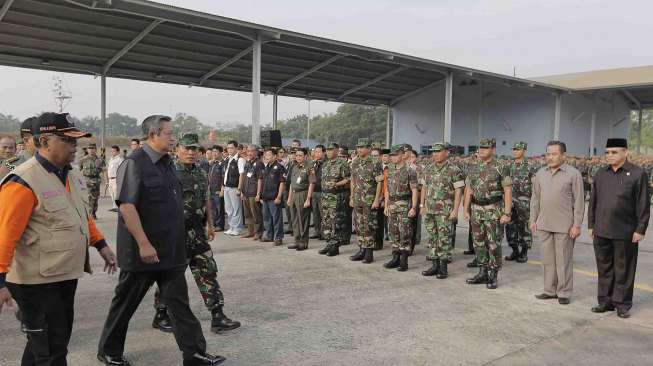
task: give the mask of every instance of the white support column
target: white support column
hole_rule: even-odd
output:
[[[262,43],[260,34],[253,43],[252,68],[252,144],[260,144],[260,106],[261,68],[261,49]]]
[[[591,117],[590,136],[590,151],[589,156],[592,157],[595,155],[594,150],[595,152],[596,143],[595,138],[596,140],[596,129],[597,107],[597,101],[598,99],[596,94],[594,94],[594,97]]]
[[[101,128],[100,145],[103,150],[105,147],[106,122],[106,76],[102,74],[101,79]]]
[[[562,96],[560,93],[556,93],[554,98],[555,100],[555,111],[554,118],[553,135],[553,139],[555,140],[559,140],[560,132],[561,107],[562,101]]]
[[[641,107],[640,107],[638,111],[638,123],[637,140],[637,144],[636,153],[640,155],[641,149],[641,139],[642,121],[643,111]]]
[[[391,144],[391,112],[392,114],[391,106],[388,105],[387,108],[386,129],[386,148],[390,148]]]
[[[478,132],[477,145],[483,135],[483,126],[484,104],[484,84],[483,80],[479,80],[479,96],[478,119]]]
[[[273,114],[272,129],[275,130],[277,129],[278,109],[278,95],[279,94],[275,93],[273,95]]]
[[[452,103],[453,81],[453,73],[449,71],[446,77],[445,88],[445,98],[444,115],[444,119],[443,142],[451,142],[452,122]]]
[[[310,136],[310,131],[311,111],[311,100],[309,99],[307,99],[307,124],[306,143],[307,147],[308,147]]]

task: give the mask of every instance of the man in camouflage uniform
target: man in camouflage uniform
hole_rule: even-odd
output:
[[[388,262],[384,264],[384,268],[397,268],[398,271],[406,271],[408,267],[408,258],[411,248],[411,240],[413,236],[413,231],[412,218],[416,216],[418,182],[416,172],[407,165],[403,158],[403,150],[402,145],[392,145],[390,158],[391,162],[387,169],[387,179],[385,183],[386,188],[384,193],[386,202],[385,213],[388,218],[390,239],[392,243],[393,253],[392,259]]]
[[[516,142],[513,146],[513,159],[508,165],[509,174],[512,180],[512,207],[511,222],[506,225],[505,229],[507,238],[509,245],[512,249],[512,253],[504,259],[508,261],[516,261],[519,263],[526,263],[528,259],[527,254],[531,247],[532,243],[532,234],[529,227],[530,207],[530,202],[532,191],[532,185],[531,181],[537,171],[537,167],[526,157],[527,145],[525,142]]]
[[[359,252],[349,258],[353,261],[363,261],[363,263],[373,263],[373,252],[377,238],[377,233],[380,229],[378,224],[376,211],[379,207],[383,174],[381,163],[370,155],[369,143],[369,139],[365,138],[359,138],[357,145],[357,158],[352,162],[351,173],[351,182],[350,186],[351,190],[349,204],[354,210],[355,224],[359,248]]]
[[[189,265],[206,307],[212,313],[211,331],[215,333],[239,328],[240,322],[230,320],[223,312],[224,298],[217,279],[217,267],[212,250],[208,242],[213,239],[214,235],[213,223],[210,215],[211,209],[207,173],[195,163],[198,155],[199,140],[198,134],[184,134],[177,145],[177,158],[174,163],[177,174],[182,184],[183,191],[186,253],[189,258]],[[165,304],[161,303],[158,286],[155,293],[155,303],[156,313],[153,323],[153,327],[171,333],[172,329]]]
[[[343,239],[340,245],[350,245],[351,237],[353,229],[352,225],[353,223],[353,209],[347,204],[350,200],[350,182],[348,181],[345,187],[346,188],[344,193],[345,197],[345,209],[344,207],[345,214],[343,234]],[[348,147],[346,146],[340,146],[339,157],[341,159],[349,166],[351,172],[351,164],[352,162]]]
[[[432,267],[421,274],[425,276],[435,276],[439,279],[448,278],[448,263],[451,257],[453,249],[453,232],[455,228],[452,224],[458,216],[458,212],[462,198],[462,191],[464,184],[462,173],[458,167],[448,160],[449,153],[447,143],[441,142],[432,145],[432,162],[425,167],[420,175],[421,191],[420,213],[423,217],[425,226],[429,237],[429,251],[426,259],[432,261]]]
[[[477,275],[467,280],[467,284],[486,284],[487,289],[496,289],[498,285],[498,273],[501,267],[501,242],[503,234],[503,226],[509,222],[512,209],[511,179],[508,171],[505,166],[500,165],[495,158],[496,144],[495,139],[484,138],[480,140],[477,163],[471,166],[465,183],[465,194],[464,205],[465,217],[470,220],[476,256],[476,262],[480,268]]]
[[[97,149],[96,144],[88,144],[87,151],[88,154],[80,159],[79,164],[80,171],[81,171],[85,178],[88,191],[88,198],[90,206],[90,210],[94,219],[97,219],[96,214],[98,207],[98,201],[100,194],[101,178],[101,174],[105,166],[105,162],[97,154]]]
[[[322,165],[321,174],[321,179],[322,191],[321,195],[322,209],[322,228],[324,237],[327,242],[325,247],[319,251],[319,254],[325,254],[328,256],[334,256],[339,254],[339,246],[345,242],[346,221],[347,217],[346,212],[349,202],[347,192],[347,187],[350,177],[350,169],[346,160],[338,157],[339,147],[337,143],[332,143],[327,146],[327,161]]]

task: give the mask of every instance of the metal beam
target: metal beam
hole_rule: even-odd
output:
[[[278,113],[278,95],[279,94],[275,93],[273,95],[273,112],[272,129],[275,130],[277,129]]]
[[[641,140],[642,120],[642,115],[643,111],[642,108],[639,108],[638,113],[638,121],[637,140],[637,145],[636,150],[637,154],[640,154],[641,148]]]
[[[6,15],[9,10],[9,9],[14,1],[15,0],[6,0],[6,1],[0,10],[0,23]]]
[[[446,78],[445,85],[444,116],[443,141],[450,143],[452,134],[452,123],[453,83],[453,73],[450,71]]]
[[[390,148],[391,144],[391,115],[392,111],[390,105],[387,106],[386,128],[386,148]]]
[[[593,99],[592,112],[591,116],[590,137],[590,149],[589,156],[592,157],[595,155],[596,139],[596,125],[597,111],[598,99],[597,94],[594,94]]]
[[[231,58],[215,68],[208,72],[199,79],[198,85],[200,86],[210,78],[228,67],[243,57],[253,51],[254,46],[251,46],[244,50],[243,50]],[[253,43],[259,42],[260,47],[260,40],[258,40]],[[260,53],[260,48],[259,51]]]
[[[102,74],[101,79],[101,147],[103,150],[105,146],[106,136],[106,76]]]
[[[251,143],[258,145],[260,142],[260,103],[261,93],[260,95],[261,87],[261,57],[262,41],[260,35],[253,43],[252,48],[253,52],[252,61],[252,136]]]
[[[380,75],[375,78],[364,83],[349,89],[342,93],[337,99],[339,100],[348,95],[356,92],[389,77],[408,69],[405,65],[395,69],[384,74]]]
[[[340,59],[346,55],[338,54],[318,64],[307,70],[288,80],[284,82],[277,87],[277,91],[279,91],[285,87],[307,76]]]
[[[433,87],[442,83],[445,82],[446,78],[443,78],[428,84],[415,90],[411,91],[396,98],[391,101],[390,104],[392,106],[396,105],[399,102],[403,100],[418,94]]]
[[[553,135],[553,139],[555,140],[559,140],[560,132],[561,107],[562,101],[562,96],[560,93],[556,93],[554,97],[555,105],[554,118]]]
[[[630,100],[636,105],[638,109],[642,109],[642,107],[640,101],[633,96],[631,92],[625,89],[621,89],[621,92]]]
[[[162,20],[156,20],[151,23],[143,30],[131,41],[126,45],[111,58],[103,67],[103,73],[106,74],[112,65],[116,62],[135,46],[147,35],[157,26],[163,22]]]

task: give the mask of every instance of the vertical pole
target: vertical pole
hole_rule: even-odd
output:
[[[595,155],[596,135],[596,129],[597,107],[597,99],[598,99],[596,94],[594,94],[593,107],[591,116],[590,137],[590,151],[589,156],[592,157]]]
[[[453,80],[453,74],[450,70],[446,76],[445,91],[444,121],[443,142],[451,142],[452,122],[452,102]]]
[[[560,93],[556,93],[554,98],[555,100],[555,111],[554,118],[553,139],[555,140],[559,140],[560,130],[561,107],[562,97]]]
[[[484,103],[484,84],[483,80],[479,80],[479,97],[478,120],[478,132],[477,145],[483,135],[483,125]]]
[[[308,105],[307,114],[307,124],[306,143],[307,148],[309,144],[310,134],[310,130],[311,110],[311,100],[309,99],[307,99],[307,107]]]
[[[253,43],[252,68],[252,140],[251,138],[253,144],[260,144],[260,98],[261,76],[261,47],[262,43],[259,35]]]
[[[390,148],[391,142],[391,108],[389,104],[387,107],[386,127],[386,148]]]
[[[272,129],[275,130],[277,129],[278,109],[278,94],[276,93],[274,93],[273,98],[273,114]]]
[[[636,150],[637,154],[640,154],[641,150],[641,135],[642,125],[642,121],[643,109],[642,111],[641,105],[638,111],[638,122],[637,141],[637,146]]]
[[[106,148],[105,147],[106,123],[106,76],[102,74],[101,79],[101,139],[100,144],[102,149]]]

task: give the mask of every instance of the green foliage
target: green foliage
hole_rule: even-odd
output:
[[[641,154],[648,154],[653,153],[653,109],[646,110],[643,110],[642,116],[641,149]],[[632,151],[636,150],[638,130],[638,111],[632,111],[630,120],[631,120],[629,135],[629,144]]]
[[[17,132],[20,128],[21,121],[15,117],[11,115],[7,115],[0,113],[0,132],[13,133]]]

